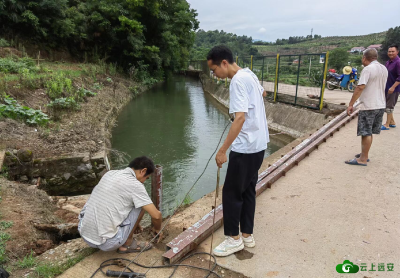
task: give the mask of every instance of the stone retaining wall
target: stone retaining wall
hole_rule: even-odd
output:
[[[3,162],[3,167],[0,171],[7,172],[8,178],[12,180],[16,180],[33,184],[38,184],[40,189],[44,190],[50,195],[70,195],[89,194],[105,172],[110,169],[108,157],[108,151],[111,147],[111,130],[118,115],[125,105],[130,102],[135,95],[131,94],[120,99],[117,104],[108,113],[104,118],[104,127],[101,136],[103,139],[104,145],[101,151],[95,154],[87,153],[70,153],[51,158],[39,158],[32,150],[20,149],[21,150],[6,151],[4,157],[0,163]],[[144,92],[147,88],[141,87],[140,93]],[[0,154],[5,152],[0,147]]]

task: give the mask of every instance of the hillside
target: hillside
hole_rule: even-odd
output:
[[[337,36],[325,37],[295,44],[275,45],[253,45],[253,47],[257,48],[260,54],[265,55],[276,55],[277,53],[284,54],[296,54],[317,53],[324,52],[340,47],[348,48],[349,51],[353,47],[357,47],[359,46],[366,47],[372,44],[381,44],[385,38],[387,32],[385,32],[369,34],[370,35],[350,36]]]

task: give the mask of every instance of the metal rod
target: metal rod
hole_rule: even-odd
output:
[[[157,209],[161,211],[162,205],[162,166],[158,165],[156,165],[155,170],[151,176],[151,197],[153,202]]]

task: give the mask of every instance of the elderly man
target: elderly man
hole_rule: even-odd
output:
[[[89,199],[80,213],[79,220],[78,230],[84,240],[90,247],[97,248],[103,251],[110,251],[117,250],[118,253],[128,253],[145,251],[151,248],[151,244],[143,242],[139,243],[133,238],[133,234],[143,231],[139,224],[146,210],[152,219],[154,233],[159,233],[161,228],[162,216],[160,211],[156,209],[149,196],[143,184],[150,176],[154,171],[155,167],[151,159],[144,156],[133,159],[127,168],[120,170],[113,170],[106,173],[94,189]],[[159,242],[162,237],[162,233],[160,233]]]
[[[386,67],[388,71],[388,77],[385,91],[386,97],[386,107],[387,119],[386,123],[382,126],[382,130],[389,130],[390,127],[395,128],[396,124],[394,120],[393,111],[398,99],[400,92],[400,59],[398,55],[399,54],[399,50],[397,45],[391,45],[388,50],[388,55],[390,60],[386,62]]]
[[[365,67],[362,72],[360,79],[348,107],[347,111],[348,115],[352,114],[354,109],[353,104],[360,98],[361,105],[358,120],[358,128],[357,135],[362,137],[361,147],[361,153],[356,155],[356,158],[344,162],[350,165],[354,165],[367,166],[367,162],[369,162],[368,155],[373,139],[373,134],[380,134],[384,111],[386,106],[385,95],[385,87],[388,75],[387,68],[377,61],[378,53],[376,49],[367,49],[364,53],[362,60],[362,62]]]

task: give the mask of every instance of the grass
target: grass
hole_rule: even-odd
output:
[[[51,278],[61,274],[65,271],[81,261],[88,256],[92,254],[96,250],[92,249],[87,249],[81,254],[74,258],[69,259],[64,263],[59,265],[51,263],[40,263],[36,266],[33,274],[29,275],[29,278]]]
[[[33,252],[32,249],[30,254],[25,256],[21,261],[17,262],[17,266],[22,269],[35,267],[37,264],[36,259],[37,258],[33,257]]]
[[[3,231],[9,228],[13,225],[13,223],[8,221],[0,221],[0,265],[6,263],[8,260],[8,258],[6,254],[5,245],[6,242],[11,239],[11,236],[7,233]],[[1,187],[0,190],[0,204],[2,200],[1,195]],[[0,213],[0,218],[1,220],[2,216]]]

